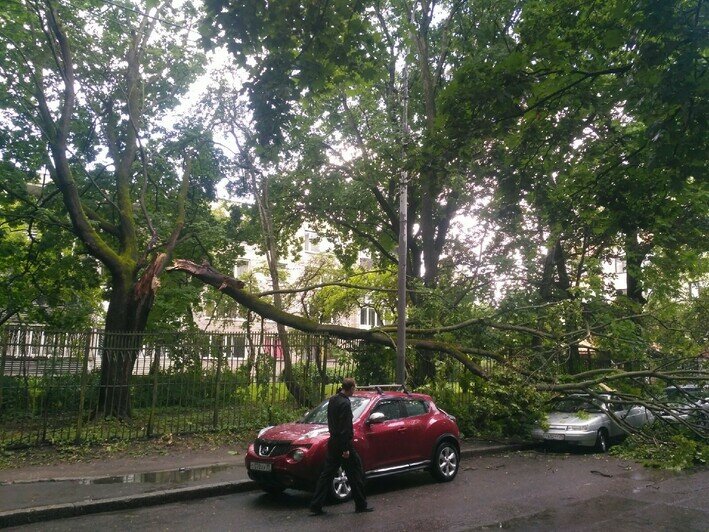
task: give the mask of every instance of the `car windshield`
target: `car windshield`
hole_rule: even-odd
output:
[[[310,411],[299,421],[300,423],[321,424],[327,424],[327,409],[329,400],[326,400],[317,407]],[[353,419],[357,419],[365,409],[371,399],[360,397],[350,397],[351,408],[353,415]]]
[[[575,413],[581,411],[592,413],[599,413],[603,411],[598,404],[596,404],[587,398],[567,398],[554,402],[552,409],[553,411],[565,413]]]

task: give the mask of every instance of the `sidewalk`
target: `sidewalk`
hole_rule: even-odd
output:
[[[254,490],[259,488],[248,477],[244,462],[244,449],[227,451],[221,448],[215,452],[202,451],[174,456],[162,456],[143,458],[126,458],[89,463],[42,466],[0,471],[0,528],[92,513],[120,510]],[[504,444],[466,439],[461,446],[461,458],[465,460],[475,456],[530,448],[531,444]]]

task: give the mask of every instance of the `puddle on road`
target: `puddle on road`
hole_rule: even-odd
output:
[[[208,479],[214,474],[234,468],[234,466],[228,465],[213,465],[204,467],[184,468],[152,472],[136,473],[103,477],[63,479],[43,479],[43,480],[0,483],[0,485],[17,484],[60,482],[84,485],[119,484],[139,484],[144,483],[149,484],[153,483],[158,484],[181,483],[198,480]]]
[[[84,484],[122,484],[145,483],[177,483],[210,478],[212,474],[233,468],[233,466],[221,465],[223,466],[211,466],[196,468],[171,470],[142,473],[134,473],[125,475],[97,478],[79,479],[77,483]]]

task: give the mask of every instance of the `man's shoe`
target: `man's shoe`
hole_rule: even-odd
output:
[[[375,510],[371,507],[366,507],[364,508],[359,508],[355,509],[356,514],[357,513],[360,513],[371,512]]]
[[[310,510],[310,516],[317,516],[324,515],[326,512],[321,508],[317,508],[311,507]]]

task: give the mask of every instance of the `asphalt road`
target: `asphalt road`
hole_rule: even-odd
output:
[[[701,531],[709,531],[709,469],[681,473],[651,470],[629,461],[595,454],[561,454],[530,451],[466,459],[455,482],[438,484],[425,472],[370,482],[367,488],[370,503],[376,511],[366,514],[354,514],[354,503],[326,507],[328,514],[318,517],[308,516],[309,493],[293,491],[277,498],[258,492],[211,498],[176,504],[48,522],[14,530],[35,529],[58,531],[95,530],[186,530],[194,532],[229,530],[250,531],[339,530],[424,531],[439,530],[462,531],[498,528],[513,530],[548,530]]]

